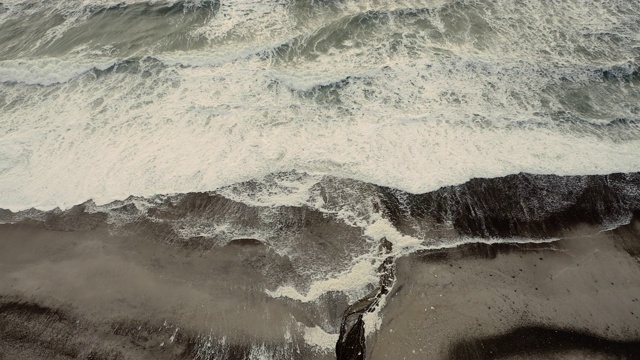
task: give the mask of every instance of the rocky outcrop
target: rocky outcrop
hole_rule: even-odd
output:
[[[336,352],[337,360],[361,360],[366,358],[366,341],[365,322],[363,318],[366,313],[375,311],[383,299],[389,292],[395,281],[394,260],[394,256],[388,256],[378,268],[380,278],[378,286],[368,295],[347,308],[342,317],[339,340],[336,345]],[[382,238],[379,250],[382,255],[391,253],[392,245],[387,239]]]

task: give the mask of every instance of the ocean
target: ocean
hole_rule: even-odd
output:
[[[39,306],[75,318],[112,329],[91,340],[68,330],[75,350],[41,340],[29,342],[36,352],[28,354],[14,333],[0,333],[0,358],[33,358],[57,356],[105,358],[274,359],[382,359],[384,353],[407,358],[494,358],[473,347],[495,333],[452,332],[451,338],[477,339],[449,346],[452,340],[429,342],[430,356],[404,344],[436,331],[431,326],[403,323],[403,340],[388,340],[392,312],[400,315],[426,293],[406,295],[403,306],[390,304],[407,282],[430,291],[437,285],[422,282],[443,261],[493,261],[534,271],[532,262],[517,259],[518,254],[594,251],[614,255],[597,261],[620,264],[611,276],[628,276],[619,289],[630,324],[618,312],[597,323],[583,319],[614,300],[600,299],[556,325],[551,315],[511,315],[501,333],[526,330],[538,337],[554,336],[539,325],[570,332],[558,345],[539,353],[531,346],[516,355],[575,351],[625,358],[638,357],[640,297],[640,145],[640,1],[533,0],[529,1],[469,0],[378,1],[370,0],[121,0],[0,0],[0,223],[4,228],[7,273],[0,282],[0,321],[13,318],[10,328],[33,327],[27,306]],[[590,274],[566,281],[585,289],[604,291]],[[112,338],[135,337],[136,346],[115,350]],[[566,312],[568,304],[555,298],[564,289],[550,288],[545,295]],[[603,236],[609,240],[575,246],[575,238]],[[502,287],[532,289],[536,278]],[[467,293],[451,296],[451,303],[476,292],[471,281]],[[24,239],[39,239],[31,258]],[[590,338],[612,342],[590,349]],[[492,289],[492,278],[475,282]],[[177,281],[172,287],[157,279]],[[471,269],[464,281],[478,274]],[[530,302],[533,295],[513,302]],[[568,259],[558,257],[559,269]]]

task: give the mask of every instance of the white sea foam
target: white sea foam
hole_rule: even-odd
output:
[[[382,324],[382,310],[385,306],[388,294],[386,294],[381,297],[380,301],[375,308],[368,312],[364,313],[362,318],[364,323],[365,336],[370,336],[379,330]]]
[[[595,135],[564,132],[560,129],[490,128],[451,124],[441,120],[405,122],[389,117],[382,119],[374,115],[376,109],[363,109],[364,114],[326,122],[321,119],[323,109],[304,111],[291,110],[233,91],[223,92],[210,85],[223,80],[210,77],[199,81],[195,78],[183,82],[186,94],[201,94],[194,99],[166,86],[139,89],[131,88],[125,94],[92,88],[73,90],[70,86],[63,90],[64,101],[49,99],[4,112],[0,117],[4,129],[15,129],[1,136],[14,150],[1,149],[4,171],[0,177],[3,207],[13,208],[68,206],[93,198],[99,203],[134,195],[211,190],[241,181],[262,177],[270,173],[295,169],[311,173],[348,177],[418,193],[465,181],[474,177],[492,177],[521,172],[565,174],[600,174],[640,170],[640,140],[620,142]],[[39,89],[31,96],[26,88],[21,96],[37,98]],[[247,118],[254,119],[252,123],[241,121]],[[301,192],[291,194],[299,198]]]
[[[498,243],[505,243],[506,239],[478,238],[461,237],[454,240],[439,241],[432,239],[420,239],[400,233],[388,220],[377,216],[364,230],[364,235],[376,241],[385,238],[393,244],[392,251],[387,254],[379,254],[376,246],[372,246],[369,254],[363,255],[354,260],[349,269],[339,274],[312,281],[307,292],[302,293],[292,286],[281,286],[273,291],[265,291],[271,297],[284,297],[303,302],[315,302],[324,294],[335,291],[342,292],[348,296],[351,304],[367,295],[368,291],[378,285],[380,275],[378,269],[383,260],[389,256],[397,258],[422,250],[435,250],[455,248],[464,244],[477,243],[491,244]],[[373,310],[364,313],[363,318],[366,336],[369,336],[379,330],[382,323],[382,311],[387,300],[387,295],[382,295],[379,302]],[[306,342],[313,346],[321,347],[322,341],[326,341],[327,346],[334,346],[335,342],[331,335],[323,332],[318,335],[319,328],[306,328],[304,337]],[[519,238],[509,238],[508,243],[549,243],[559,240],[554,238],[541,239]]]
[[[311,282],[306,293],[302,293],[293,286],[283,285],[272,291],[267,291],[268,295],[274,297],[285,297],[303,302],[312,302],[317,300],[323,295],[329,292],[341,292],[347,295],[352,303],[362,298],[378,284],[380,275],[378,271],[379,266],[388,256],[397,257],[426,248],[426,240],[416,238],[402,234],[387,220],[378,215],[373,217],[372,223],[364,228],[364,235],[372,240],[369,252],[354,259],[348,269],[340,273],[322,277]],[[377,245],[382,238],[385,238],[393,244],[393,251],[388,254],[379,254]]]
[[[351,303],[356,301],[367,294],[367,287],[372,284],[377,283],[378,279],[376,261],[367,255],[355,260],[353,265],[346,271],[333,277],[318,281],[312,282],[308,291],[304,294],[300,293],[297,289],[292,286],[281,286],[273,291],[267,290],[266,293],[272,297],[284,297],[303,302],[311,302],[315,301],[321,296],[332,291],[345,293],[348,296]]]
[[[387,219],[379,217],[364,229],[364,235],[371,238],[376,244],[383,238],[392,243],[392,252],[379,255],[377,246],[372,246],[369,253],[360,256],[353,261],[351,266],[344,272],[312,281],[306,293],[302,293],[293,286],[281,286],[273,291],[267,291],[268,295],[274,297],[284,297],[303,302],[311,302],[316,301],[323,295],[329,292],[337,291],[347,294],[351,303],[355,302],[365,296],[371,288],[377,286],[379,278],[378,268],[387,257],[397,258],[423,250],[435,250],[456,248],[462,245],[474,243],[491,244],[508,242],[514,244],[541,243],[549,243],[557,241],[557,238],[532,239],[528,238],[508,238],[510,239],[460,237],[453,240],[421,239],[400,233]],[[367,317],[368,324],[367,331],[369,334],[379,327],[378,312],[374,312]]]
[[[322,176],[294,173],[283,173],[265,177],[249,184],[244,183],[236,184],[220,188],[215,192],[230,199],[254,206],[294,206],[315,205],[314,208],[322,208],[323,204],[318,203],[319,199],[314,198],[312,189],[322,180]]]
[[[272,173],[295,170],[319,177],[326,175],[356,179],[418,193],[480,177],[493,177],[522,172],[569,175],[640,171],[640,130],[636,127],[593,127],[616,118],[637,118],[638,87],[625,81],[606,83],[595,69],[632,60],[631,46],[639,40],[631,19],[613,11],[626,5],[629,14],[636,10],[629,3],[617,2],[611,9],[599,3],[588,6],[534,2],[518,9],[507,3],[487,11],[483,39],[445,26],[454,9],[400,16],[401,9],[422,6],[435,9],[440,5],[432,2],[346,2],[333,6],[315,5],[302,12],[275,1],[253,7],[226,1],[221,13],[204,26],[222,33],[210,34],[211,48],[149,55],[165,63],[151,72],[113,72],[99,77],[77,76],[93,68],[105,69],[118,60],[92,56],[80,49],[64,57],[0,61],[0,80],[18,83],[0,85],[0,207],[12,209],[66,207],[92,198],[99,204],[136,195],[216,190],[245,180],[260,179]],[[236,200],[273,205],[304,204],[313,181],[303,180],[269,196],[235,195]],[[349,19],[362,13],[390,11],[391,19],[371,17],[380,25],[354,29]],[[551,48],[553,35],[560,28],[572,42],[585,50]],[[296,38],[300,47],[252,56],[257,51],[285,43]],[[568,15],[588,19],[590,28],[562,21]],[[611,53],[612,41],[599,41],[598,36],[613,36],[625,45]],[[508,27],[515,21],[528,24],[517,31]],[[596,60],[598,52],[616,55]],[[582,120],[559,122],[557,116]],[[464,6],[481,6],[472,1]]]
[[[321,328],[317,326],[313,327],[309,327],[302,325],[304,330],[304,334],[303,335],[305,342],[313,347],[318,351],[323,352],[329,352],[334,351],[336,344],[338,340],[339,336],[338,334],[331,334],[326,332]]]

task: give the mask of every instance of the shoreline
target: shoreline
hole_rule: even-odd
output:
[[[579,357],[583,344],[596,339],[614,351],[597,356],[624,354],[640,337],[640,302],[640,198],[633,191],[639,183],[640,173],[571,178],[518,175],[497,179],[478,179],[463,185],[415,196],[346,180],[329,179],[316,185],[323,206],[253,206],[210,193],[181,194],[141,206],[132,198],[100,208],[89,202],[63,211],[0,212],[0,266],[7,270],[0,275],[0,320],[8,330],[0,334],[0,351],[35,359],[49,359],[55,349],[64,360],[66,353],[86,356],[92,351],[127,358],[242,359],[259,354],[268,358],[315,359],[352,359],[395,359],[399,351],[406,358],[492,358],[481,349],[489,348],[513,358],[531,355],[527,342],[519,342],[522,355],[500,348],[501,339],[513,339],[523,332],[552,344],[544,355]],[[303,302],[285,297],[270,297],[269,293],[285,285],[303,293],[317,283],[346,280],[336,277],[364,253],[368,259],[338,291],[325,287],[316,301]],[[379,219],[361,226],[351,224],[336,211],[352,205],[364,219]],[[417,246],[412,254],[404,255],[393,246],[404,246],[404,239]],[[362,288],[352,289],[362,274],[374,278]],[[67,337],[47,339],[46,334],[56,328]],[[627,219],[631,222],[608,231],[602,229]],[[345,194],[364,194],[369,197],[345,198]],[[380,220],[384,228],[366,228]],[[621,310],[609,309],[623,299]],[[371,323],[381,324],[372,334]],[[331,339],[337,339],[336,348],[331,348]],[[555,330],[563,336],[550,338]],[[51,324],[50,317],[62,319]]]
[[[259,273],[247,273],[247,259],[265,250],[263,245],[247,240],[213,251],[181,250],[141,238],[120,238],[111,235],[103,228],[73,232],[50,231],[26,224],[0,225],[3,238],[15,239],[14,253],[3,251],[0,263],[13,270],[3,275],[0,282],[0,321],[8,330],[0,334],[4,355],[31,347],[30,358],[50,358],[52,352],[82,354],[114,352],[136,358],[198,358],[195,354],[207,347],[211,353],[241,359],[259,347],[273,354],[290,354],[293,358],[333,359],[333,352],[315,348],[304,339],[304,327],[315,328],[328,316],[337,322],[349,304],[337,294],[328,294],[318,303],[308,304],[265,296]],[[420,251],[395,260],[395,281],[381,310],[381,328],[366,339],[367,359],[385,359],[401,355],[407,359],[493,359],[496,354],[509,359],[549,357],[564,359],[595,358],[624,358],[637,353],[640,335],[640,220],[636,218],[629,224],[604,233],[589,225],[576,228],[557,241],[545,243],[472,243],[444,249]],[[208,267],[224,259],[231,269],[218,269],[228,276],[216,282],[205,279]],[[74,348],[67,348],[49,332],[58,327],[65,337],[64,343],[75,343]],[[206,304],[208,314],[204,322],[197,306]],[[232,308],[236,317],[220,322]],[[135,344],[117,348],[122,341]],[[226,298],[232,301],[226,305],[219,300]],[[151,282],[154,286],[135,288]],[[274,327],[275,318],[283,323]],[[297,326],[287,320],[296,318]],[[250,317],[239,315],[248,310]],[[83,323],[77,329],[73,321]]]

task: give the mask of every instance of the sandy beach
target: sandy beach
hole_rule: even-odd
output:
[[[52,231],[32,224],[0,225],[0,263],[3,269],[0,280],[0,354],[2,359],[171,359],[248,358],[255,344],[262,344],[265,353],[278,355],[284,358],[333,358],[332,348],[326,357],[304,342],[305,325],[312,327],[321,319],[339,317],[346,304],[340,306],[337,300],[330,309],[267,297],[265,293],[266,282],[256,267],[263,266],[266,259],[276,262],[263,245],[247,243],[233,244],[213,251],[187,250],[143,238],[139,232],[136,236],[112,236],[102,225],[92,230],[68,232]]]
[[[113,236],[104,225],[81,231],[54,231],[28,222],[1,225],[0,263],[4,270],[0,279],[0,350],[3,359],[60,359],[87,358],[98,359],[251,358],[252,344],[262,343],[267,354],[300,359],[333,359],[333,349],[321,351],[305,342],[305,330],[325,321],[337,324],[349,303],[338,296],[310,304],[265,296],[266,280],[255,268],[275,256],[257,241],[243,240],[212,251],[181,249],[143,237],[144,228],[135,236]],[[636,219],[630,224],[605,233],[584,225],[562,235],[559,241],[534,244],[468,244],[456,248],[422,252],[396,259],[396,281],[381,312],[382,327],[366,340],[367,359],[633,359],[640,355],[640,292],[639,238],[640,222]]]
[[[397,261],[397,283],[383,312],[383,322],[369,350],[370,359],[618,359],[634,359],[640,356],[640,261],[638,249],[640,222],[636,220],[631,224],[607,233],[584,226],[563,235],[561,241],[545,244],[498,245],[470,244],[458,248],[413,255]]]

